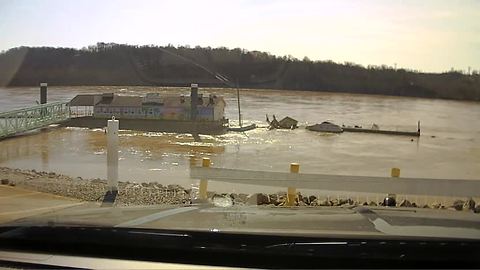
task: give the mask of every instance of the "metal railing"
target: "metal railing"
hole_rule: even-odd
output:
[[[0,113],[0,139],[18,134],[20,133],[58,123],[68,120],[70,117],[70,111],[66,102],[55,102],[17,110]]]

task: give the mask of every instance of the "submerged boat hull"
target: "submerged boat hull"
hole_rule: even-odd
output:
[[[312,125],[310,126],[306,126],[306,129],[312,131],[320,132],[335,133],[342,133],[343,131],[343,130],[340,126],[330,123],[326,122],[322,122],[324,123]]]
[[[240,127],[228,127],[228,131],[238,132],[242,132],[251,130],[256,129],[256,125],[255,124],[251,124],[251,125]]]

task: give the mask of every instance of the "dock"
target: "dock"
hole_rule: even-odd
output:
[[[421,132],[420,125],[420,121],[418,121],[417,124],[417,131],[409,131],[387,130],[383,130],[379,129],[377,125],[373,124],[372,128],[363,128],[360,126],[356,126],[352,127],[348,126],[342,126],[343,133],[344,132],[352,132],[369,133],[382,134],[391,135],[412,136],[419,137]]]
[[[361,128],[351,127],[344,127],[342,128],[344,132],[351,132],[370,133],[382,134],[393,135],[414,136],[419,137],[420,135],[420,130],[416,131],[404,131],[386,130]]]

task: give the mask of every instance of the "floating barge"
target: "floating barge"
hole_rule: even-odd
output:
[[[181,120],[137,119],[120,119],[119,124],[119,129],[124,130],[128,130],[152,132],[184,133],[195,134],[218,135],[226,134],[228,121],[195,121]],[[74,117],[60,124],[60,126],[67,127],[98,128],[106,128],[108,119],[98,118],[91,116]]]
[[[144,96],[127,96],[110,93],[87,95],[78,95],[71,100],[69,104],[72,113],[76,112],[74,107],[84,107],[82,111],[91,111],[89,115],[78,115],[61,124],[63,126],[71,127],[104,128],[107,124],[107,120],[114,117],[120,121],[120,129],[131,130],[161,132],[169,132],[199,134],[223,134],[227,132],[228,122],[224,115],[224,111],[226,104],[223,97],[214,95],[204,96],[198,92],[198,84],[191,84],[191,96],[178,95],[180,96],[166,95],[161,95],[157,93],[149,93]]]

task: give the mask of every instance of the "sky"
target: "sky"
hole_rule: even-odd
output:
[[[0,51],[20,46],[44,46],[81,48],[101,42],[111,42],[135,45],[179,45],[239,48],[262,51],[281,56],[291,55],[302,60],[305,56],[312,60],[331,60],[337,62],[351,62],[363,65],[384,65],[430,72],[441,72],[453,69],[467,71],[469,66],[474,70],[480,70],[480,0],[400,0],[396,1],[376,0],[242,0],[134,0],[0,0]]]

